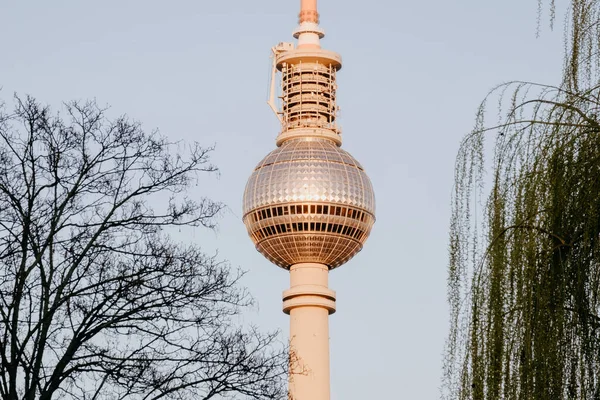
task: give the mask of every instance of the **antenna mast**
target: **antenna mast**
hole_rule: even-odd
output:
[[[336,74],[342,67],[341,56],[334,52],[321,49],[320,41],[325,35],[324,30],[320,28],[317,7],[317,0],[301,0],[298,26],[292,34],[297,40],[297,45],[283,42],[272,48],[273,61],[268,104],[281,122],[281,129],[277,141],[278,147],[287,139],[301,136],[326,137],[341,145],[341,129],[337,124],[338,108],[336,100]],[[277,88],[276,80],[280,71],[281,94],[276,95]],[[280,98],[281,108],[277,107],[276,98]]]

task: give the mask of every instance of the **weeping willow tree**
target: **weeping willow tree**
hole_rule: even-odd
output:
[[[457,159],[450,234],[450,253],[448,286],[451,321],[445,356],[442,399],[600,399],[600,0],[571,0],[565,22],[565,55],[562,81],[555,85],[513,81],[496,87],[480,106],[475,128],[462,142]],[[491,100],[498,100],[500,117],[497,123],[488,123]],[[548,9],[554,21],[554,4],[540,0],[540,13]]]

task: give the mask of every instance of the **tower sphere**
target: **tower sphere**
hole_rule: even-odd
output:
[[[375,221],[375,198],[370,180],[357,160],[331,140],[317,137],[300,137],[284,141],[282,145],[267,155],[258,165],[249,179],[245,189],[243,207],[243,220],[258,251],[275,264],[287,269],[292,265],[300,263],[321,263],[332,269],[345,263],[361,250]]]

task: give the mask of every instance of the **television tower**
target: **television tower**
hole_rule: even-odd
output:
[[[341,132],[336,121],[338,109],[336,102],[336,75],[342,66],[340,54],[320,48],[320,39],[324,37],[324,32],[320,27],[316,0],[301,0],[299,25],[293,34],[298,44],[280,43],[272,49],[273,64],[269,104],[281,122],[281,130],[276,139],[277,148],[266,156],[257,166],[247,182],[243,203],[243,220],[258,251],[275,264],[290,271],[290,288],[283,292],[283,311],[290,316],[290,354],[289,393],[292,400],[330,400],[330,377],[328,316],[335,312],[336,295],[328,286],[328,272],[344,264],[361,250],[375,221],[375,200],[371,182],[360,164],[347,152],[341,148]],[[275,100],[278,73],[280,73],[281,107],[277,107]]]

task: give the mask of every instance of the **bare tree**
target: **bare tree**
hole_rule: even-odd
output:
[[[288,360],[284,349],[276,346],[277,335],[241,328],[234,317],[253,300],[239,283],[240,273],[200,250],[198,246],[174,242],[167,234],[172,227],[213,227],[223,205],[208,199],[193,200],[185,197],[186,189],[198,181],[198,173],[215,171],[209,160],[210,149],[195,144],[176,155],[176,146],[157,133],[145,134],[139,124],[122,117],[111,121],[95,103],[67,103],[63,118],[31,98],[17,99],[14,113],[0,107],[0,396],[4,399],[199,399],[222,398],[273,399],[285,397],[284,382]]]

